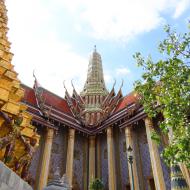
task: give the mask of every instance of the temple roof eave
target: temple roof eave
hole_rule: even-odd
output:
[[[76,122],[75,118],[74,117],[72,121],[70,118],[63,118],[60,114],[60,116],[56,115],[58,114],[52,113],[50,118],[64,124],[69,127],[76,129],[76,130],[88,135],[95,135],[103,130],[104,130],[111,125],[112,125],[123,119],[128,117],[130,114],[130,110],[133,109],[134,111],[136,104],[133,104],[128,107],[127,107],[120,111],[116,114],[111,115],[110,117],[102,122],[102,124],[97,127],[90,126],[84,128],[80,123]],[[128,119],[118,125],[118,127],[122,129],[123,128],[128,126],[146,117],[146,115],[144,112],[143,108],[142,107],[137,110],[136,111],[135,115],[134,115]],[[33,121],[34,121],[47,127],[58,129],[55,127],[53,127],[53,125],[44,120],[40,116],[36,116],[36,114],[33,114]]]
[[[46,97],[45,107],[46,105],[47,109],[48,107],[52,107],[51,110],[50,119],[56,120],[57,121],[69,127],[72,127],[79,131],[80,131],[88,135],[92,134],[96,134],[96,130],[98,132],[105,129],[107,126],[111,125],[120,120],[127,117],[131,110],[136,110],[134,114],[130,119],[130,122],[136,121],[140,119],[143,115],[139,115],[139,108],[135,106],[137,106],[137,98],[134,93],[131,93],[124,97],[120,99],[112,113],[108,115],[108,117],[102,121],[101,122],[98,126],[94,127],[92,126],[88,126],[84,127],[83,123],[77,118],[69,111],[70,109],[68,105],[67,104],[66,100],[53,94],[50,94],[50,92],[44,89],[44,93]],[[53,127],[46,123],[47,122],[40,114],[36,104],[34,100],[35,100],[34,97],[33,89],[28,87],[24,85],[21,86],[26,90],[25,98],[24,96],[23,103],[24,103],[28,105],[29,107],[28,111],[32,113],[34,115],[34,119],[32,119],[38,123],[39,123],[48,127]],[[89,111],[97,111],[101,111],[99,105],[97,110],[90,108]],[[123,123],[127,124],[128,123],[128,119]],[[120,127],[122,128],[124,125],[121,123]],[[31,102],[31,98],[34,99]],[[61,106],[60,108],[58,107]]]

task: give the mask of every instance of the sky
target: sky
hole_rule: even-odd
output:
[[[190,0],[95,0],[13,0],[6,0],[8,12],[9,40],[12,43],[11,50],[14,55],[12,63],[15,65],[15,69],[19,74],[19,78],[21,82],[31,87],[34,85],[33,70],[39,82],[44,88],[64,98],[64,93],[63,80],[71,94],[72,90],[71,79],[79,93],[82,89],[86,79],[89,59],[90,54],[93,50],[95,45],[102,58],[106,86],[110,91],[115,79],[117,82],[116,90],[120,86],[122,79],[124,80],[123,93],[125,95],[133,90],[134,81],[140,79],[143,71],[137,66],[133,56],[136,52],[141,52],[145,58],[150,54],[154,60],[158,60],[162,56],[157,52],[158,43],[166,37],[163,27],[165,24],[169,24],[179,32],[183,32],[187,31],[187,23],[190,18]]]

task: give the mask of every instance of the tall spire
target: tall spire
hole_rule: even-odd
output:
[[[100,54],[97,52],[96,47],[97,46],[94,46],[94,50],[90,57],[88,68],[87,79],[85,84],[84,87],[83,91],[81,93],[82,96],[89,95],[107,95],[108,93],[108,92],[105,85],[103,74],[102,62]]]
[[[73,94],[72,98],[71,98],[66,89],[66,100],[72,112],[75,116],[77,118],[82,122],[84,126],[89,127],[96,127],[112,113],[116,107],[122,97],[121,87],[120,89],[116,96],[115,95],[114,85],[110,93],[107,90],[105,85],[103,73],[102,62],[100,54],[96,51],[96,46],[94,46],[94,50],[91,55],[90,58],[88,68],[87,79],[83,90],[79,96],[77,93],[73,85]]]

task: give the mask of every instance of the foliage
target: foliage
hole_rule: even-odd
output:
[[[137,92],[140,96],[140,100],[144,107],[145,112],[147,113],[149,117],[155,117],[158,113],[162,113],[164,120],[159,125],[163,133],[168,134],[166,133],[172,132],[172,138],[170,144],[165,148],[163,152],[163,156],[165,160],[168,164],[182,162],[186,164],[190,167],[190,97],[190,26],[187,33],[180,34],[170,28],[170,26],[166,26],[165,29],[167,36],[162,42],[160,42],[158,50],[164,56],[161,60],[154,62],[150,56],[145,60],[140,53],[136,53],[134,56],[137,62],[138,66],[142,67],[144,71],[142,77],[143,81],[141,80],[135,82],[135,88]]]
[[[90,184],[90,190],[103,190],[104,186],[103,187],[103,182],[99,179],[94,179]]]

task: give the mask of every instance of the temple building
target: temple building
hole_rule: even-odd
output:
[[[114,84],[110,92],[107,89],[104,80],[103,70],[101,57],[95,48],[90,57],[88,67],[87,78],[81,93],[77,93],[73,84],[73,92],[70,96],[65,86],[65,98],[62,98],[41,87],[36,78],[34,88],[30,88],[24,85],[25,93],[23,101],[28,107],[28,111],[33,115],[33,125],[37,126],[37,131],[41,137],[39,148],[35,154],[31,165],[30,170],[34,183],[34,189],[42,190],[51,179],[56,168],[59,167],[62,175],[66,173],[69,183],[73,189],[80,190],[87,190],[91,181],[96,178],[100,178],[103,182],[105,189],[114,190],[123,190],[130,189],[132,182],[132,176],[129,162],[128,161],[128,146],[132,148],[133,163],[132,165],[135,190],[163,190],[170,189],[170,170],[164,163],[160,157],[160,152],[167,142],[166,137],[162,136],[163,142],[159,147],[151,138],[151,134],[153,130],[159,131],[157,125],[157,121],[147,117],[142,108],[138,102],[138,97],[133,92],[125,96],[122,95],[121,86],[118,92],[115,92]]]
[[[171,180],[170,173],[177,171],[177,175],[176,182],[180,177],[181,187],[175,187],[176,181],[172,189],[181,189],[188,190],[187,186],[182,183],[183,177],[179,168],[172,170],[166,166],[160,155],[161,151],[168,144],[168,138],[161,133],[158,125],[161,115],[153,119],[148,117],[140,104],[136,93],[132,92],[127,95],[123,96],[122,91],[123,82],[117,92],[115,89],[115,82],[110,92],[107,88],[104,79],[103,68],[101,56],[97,51],[96,46],[90,56],[86,80],[82,92],[77,92],[73,84],[73,91],[71,95],[67,90],[67,88],[64,84],[65,92],[65,97],[62,98],[40,86],[35,74],[34,76],[35,80],[33,88],[20,83],[11,63],[12,55],[9,51],[10,45],[6,36],[7,32],[7,22],[6,9],[4,4],[4,0],[0,0],[0,102],[0,140],[6,139],[9,134],[7,131],[12,126],[12,122],[15,121],[14,129],[19,129],[14,138],[18,144],[17,149],[21,152],[19,144],[23,143],[22,153],[24,162],[27,155],[30,162],[20,167],[19,173],[22,178],[22,169],[27,166],[30,174],[27,178],[32,186],[34,190],[50,189],[59,185],[58,189],[65,188],[61,181],[66,181],[68,187],[74,190],[89,190],[89,185],[94,179],[98,178],[102,180],[105,190],[171,190]],[[151,138],[151,134],[155,131],[159,134],[162,140],[160,145],[156,144]],[[4,161],[7,146],[10,142],[2,150],[0,146],[0,159]],[[26,140],[34,140],[39,146],[35,146],[36,152],[32,151],[33,147]],[[14,157],[11,168],[16,171],[15,161],[16,157]],[[16,119],[20,119],[19,112],[23,119],[18,123]],[[188,169],[185,178],[189,179]],[[20,154],[15,154],[16,148],[13,153],[19,158]],[[55,176],[56,171],[59,175]]]

